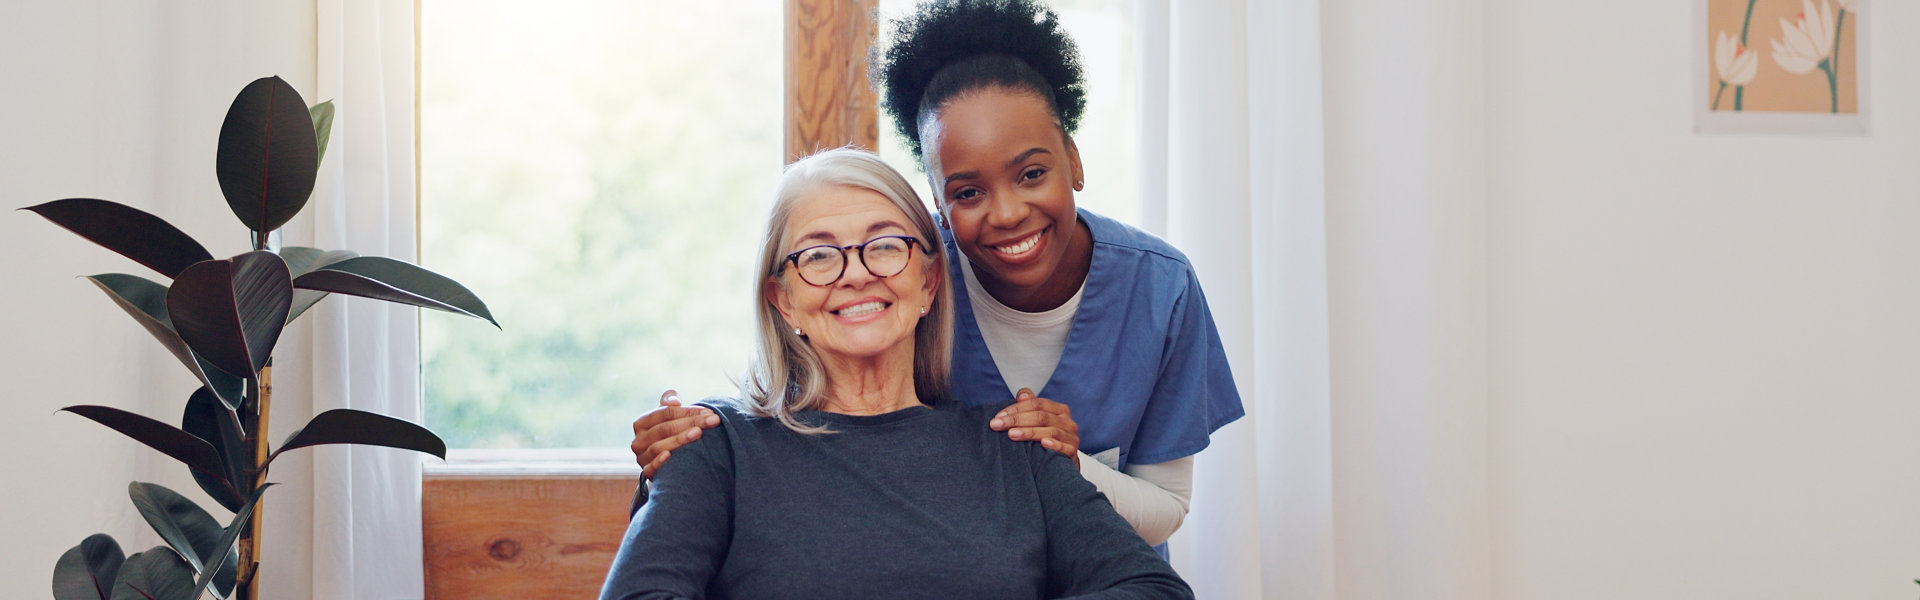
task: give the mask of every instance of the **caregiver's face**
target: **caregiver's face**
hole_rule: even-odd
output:
[[[1077,222],[1073,194],[1082,175],[1077,150],[1060,129],[1046,102],[1033,94],[1004,88],[989,88],[966,93],[949,101],[922,127],[926,166],[942,212],[957,243],[990,291],[997,287],[1031,291],[1062,285],[1077,287],[1080,282],[1062,267],[1076,247],[1089,243]]]

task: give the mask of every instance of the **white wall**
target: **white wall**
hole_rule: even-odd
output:
[[[222,200],[212,169],[216,136],[229,101],[251,79],[276,73],[310,95],[314,76],[314,10],[311,2],[188,2],[36,1],[9,3],[0,24],[0,183],[1,208],[12,209],[66,197],[95,197],[122,202],[160,215],[224,256],[244,251],[247,237]],[[109,532],[131,553],[158,543],[125,496],[128,480],[158,481],[192,497],[204,498],[180,465],[90,421],[54,410],[72,404],[102,404],[132,410],[175,424],[195,382],[151,338],[80,275],[120,271],[163,281],[160,276],[26,212],[0,212],[0,282],[0,360],[7,384],[7,418],[0,420],[0,449],[10,492],[0,496],[0,536],[7,540],[6,561],[0,561],[0,598],[47,597],[56,557],[90,533]],[[227,514],[209,501],[203,501],[217,516]]]
[[[1869,136],[1834,138],[1693,134],[1693,3],[1662,0],[1575,2],[1485,0],[1488,314],[1493,597],[1502,599],[1735,598],[1913,598],[1920,567],[1920,356],[1920,117],[1920,70],[1919,5],[1902,1],[1872,2],[1872,122]],[[1756,22],[1758,40],[1778,27]]]

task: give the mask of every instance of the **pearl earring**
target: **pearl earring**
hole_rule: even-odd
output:
[[[926,316],[928,313],[928,307],[921,307],[919,312],[922,317]]]
[[[796,327],[794,330],[794,335],[802,337],[805,335],[800,328]]]

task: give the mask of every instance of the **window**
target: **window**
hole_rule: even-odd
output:
[[[778,10],[743,10],[740,2],[636,2],[625,0],[421,0],[421,261],[431,269],[455,274],[488,301],[504,330],[424,318],[422,332],[426,422],[456,448],[624,447],[631,437],[628,423],[671,385],[690,398],[732,393],[729,377],[743,370],[750,341],[749,274],[768,195],[782,164],[782,16]]]

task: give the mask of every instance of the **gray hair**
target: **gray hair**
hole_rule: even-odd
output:
[[[848,147],[819,152],[788,165],[774,190],[774,201],[758,261],[758,276],[769,278],[776,285],[787,285],[775,275],[785,258],[782,245],[796,204],[817,190],[832,186],[872,191],[885,197],[904,213],[927,249],[922,266],[930,276],[948,274],[947,259],[934,220],[906,179],[871,152]],[[754,302],[757,313],[757,347],[740,387],[746,410],[759,416],[776,418],[788,428],[803,433],[828,433],[827,428],[806,426],[794,418],[795,413],[819,408],[824,402],[827,384],[821,359],[773,305],[769,286],[762,283],[755,285]],[[951,281],[944,281],[938,286],[927,316],[919,320],[914,333],[913,381],[920,400],[928,405],[950,401],[949,379],[953,320]]]

